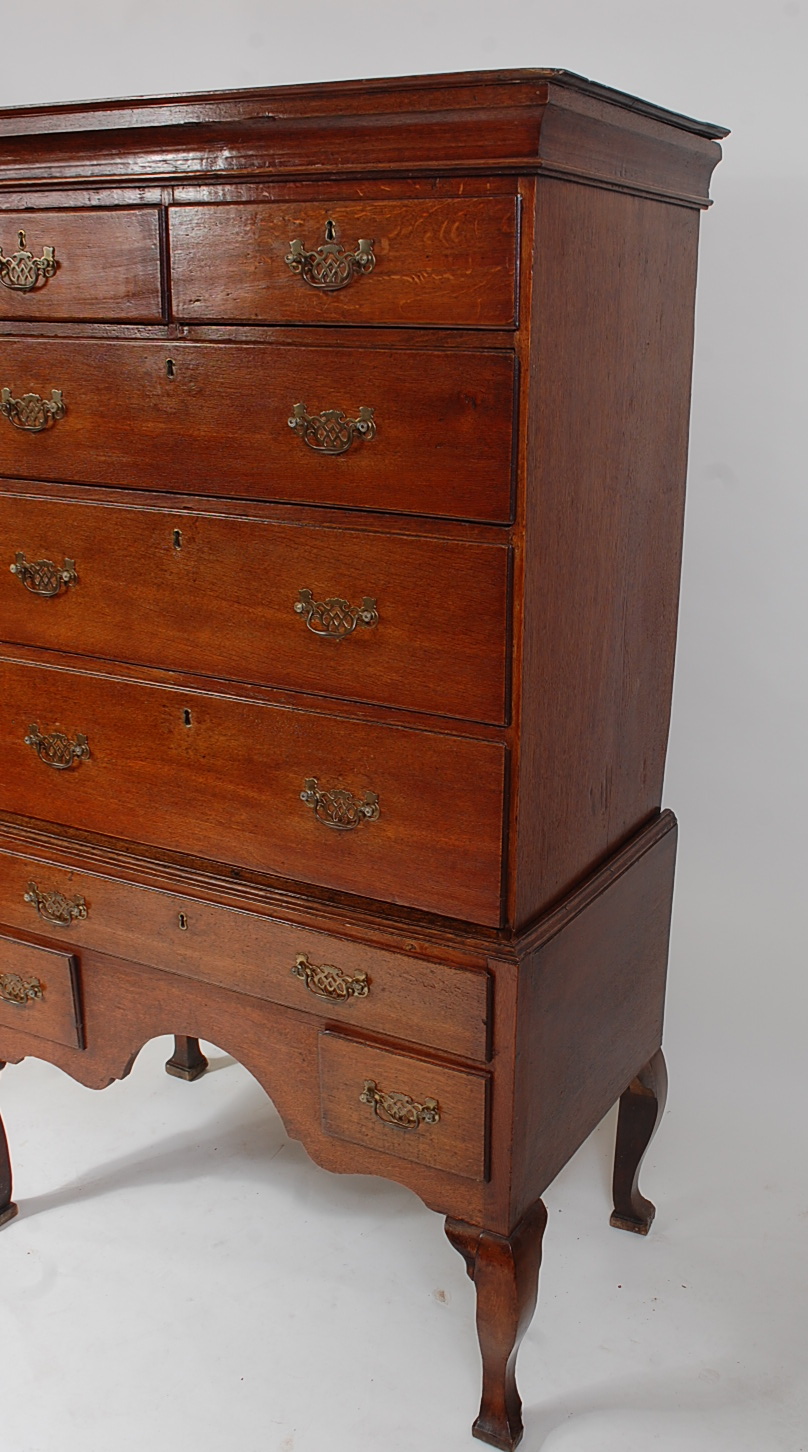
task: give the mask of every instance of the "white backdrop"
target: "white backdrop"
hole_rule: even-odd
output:
[[[803,1124],[808,967],[805,950],[808,479],[805,462],[808,201],[805,102],[808,25],[805,0],[531,0],[333,0],[78,0],[41,9],[31,23],[18,3],[0,0],[0,105],[446,70],[556,65],[733,129],[713,182],[714,208],[703,217],[682,616],[666,799],[681,817],[681,840],[666,1041],[672,1079],[671,1107],[647,1171],[661,1213],[648,1244],[603,1232],[609,1126],[603,1127],[552,1189],[551,1204],[566,1220],[549,1238],[540,1309],[522,1354],[522,1382],[529,1410],[525,1452],[625,1448],[800,1452],[807,1445],[805,1383],[808,1205]],[[205,1452],[232,1439],[245,1452],[316,1449],[463,1449],[477,1389],[470,1294],[430,1218],[405,1191],[363,1180],[331,1181],[267,1122],[259,1094],[234,1067],[188,1090],[159,1078],[158,1050],[146,1053],[129,1084],[109,1090],[109,1108],[44,1066],[26,1064],[2,1076],[21,1200],[38,1185],[39,1197],[1,1239],[0,1310],[15,1348],[0,1371],[9,1452],[51,1452],[58,1431],[63,1452],[193,1445]],[[208,1321],[243,1349],[254,1379],[223,1374],[179,1281],[173,1302],[154,1313],[176,1246],[161,1271],[155,1243],[170,1235],[171,1214],[192,1216],[200,1201],[222,1221],[215,1270],[204,1234],[188,1274],[205,1276]],[[144,1338],[157,1315],[153,1357],[131,1352],[129,1379],[119,1363],[106,1398],[81,1377],[89,1354],[114,1357],[122,1332],[103,1285],[77,1292],[99,1234],[113,1259],[116,1245],[143,1263],[117,1291]],[[262,1275],[278,1237],[290,1235],[289,1187],[295,1211],[339,1260],[338,1295],[319,1255],[309,1281],[290,1250],[274,1267],[259,1303],[223,1249],[253,1224]],[[188,1149],[229,1126],[235,1137],[219,1178]],[[349,1359],[348,1391],[332,1369],[319,1389],[310,1357],[312,1333],[321,1335],[323,1358]],[[420,1272],[431,1311],[457,1303],[427,1333],[416,1289]],[[266,1339],[254,1368],[247,1348],[253,1311]],[[294,1173],[273,1196],[279,1144]],[[183,1350],[164,1360],[184,1303]],[[402,1245],[392,1255],[383,1227],[394,1224]],[[135,1229],[144,1213],[155,1217],[142,1245]],[[48,1269],[29,1286],[30,1255]],[[38,1414],[21,1390],[32,1376]],[[184,1182],[203,1188],[180,1205]],[[435,1378],[423,1361],[435,1358],[446,1378]]]

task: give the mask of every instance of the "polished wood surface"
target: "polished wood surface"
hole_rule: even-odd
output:
[[[0,527],[7,554],[0,566],[0,940],[11,964],[31,963],[42,992],[0,1013],[0,1063],[38,1054],[95,1089],[127,1074],[143,1044],[160,1033],[176,1038],[168,1069],[189,1081],[205,1069],[199,1040],[212,1040],[240,1060],[272,1096],[287,1129],[328,1170],[396,1179],[442,1215],[475,1283],[484,1390],[474,1435],[510,1452],[523,1430],[514,1360],[536,1299],[548,1184],[618,1097],[613,1224],[645,1233],[654,1210],[638,1189],[639,1168],[665,1100],[661,1045],[676,836],[675,818],[661,807],[678,599],[698,223],[724,131],[558,70],[519,70],[0,111],[0,246],[55,247],[57,273],[28,294],[0,290]],[[327,245],[356,252],[343,288],[316,290],[285,259]],[[0,1222],[14,1214],[6,1136],[0,1128]]]
[[[25,293],[0,285],[0,318],[25,322],[118,319],[122,322],[159,322],[163,316],[159,209],[153,208],[102,208],[50,211],[6,211],[0,202],[0,247],[7,258],[18,251],[18,233],[23,230],[27,248],[38,259],[44,246],[54,248],[56,275]]]
[[[497,925],[501,914],[501,846],[505,761],[503,749],[495,743],[268,706],[233,697],[8,660],[0,660],[0,741],[4,755],[0,810],[208,857],[353,892]],[[331,830],[300,797],[310,779],[323,791],[346,790],[360,803],[369,791],[379,798],[379,820],[363,820],[350,830]],[[87,736],[90,755],[66,771],[52,771],[25,740],[34,724],[43,735]],[[455,862],[462,853],[463,874],[456,874]],[[462,818],[455,807],[465,798]]]
[[[509,585],[511,553],[507,546],[422,537],[367,527],[362,530],[215,515],[212,505],[205,512],[90,504],[71,496],[57,502],[30,495],[21,481],[15,494],[0,492],[0,533],[6,544],[6,559],[0,558],[0,614],[5,639],[19,643],[323,695],[500,724],[506,711]],[[374,600],[379,623],[358,627],[344,640],[315,634],[297,610],[301,589],[309,589],[316,603],[335,598],[358,610],[367,596]],[[50,598],[36,597],[9,569],[20,551],[29,561],[74,559],[78,583]],[[149,619],[149,631],[132,631],[132,617]]]
[[[28,1034],[81,1049],[83,1042],[78,960],[74,954],[61,950],[52,943],[42,942],[24,935],[19,936],[2,933],[0,937],[0,1028],[21,1029]]]
[[[497,198],[413,199],[405,194],[393,200],[386,196],[350,203],[340,199],[252,205],[186,206],[169,209],[173,314],[184,321],[416,325],[511,327],[515,322],[518,203],[514,196]],[[323,244],[327,220],[333,222],[337,242],[344,251],[354,252],[360,237],[372,242],[374,269],[337,291],[319,291],[290,270],[285,260],[293,239],[304,241],[306,251],[315,251]]]
[[[320,1038],[320,1068],[323,1128],[329,1135],[476,1180],[487,1179],[489,1077],[477,1070],[449,1068],[440,1063],[394,1053],[328,1030]],[[391,1121],[361,1098],[369,1080],[385,1095],[402,1096],[420,1106],[435,1104],[436,1123],[426,1119],[412,1127]]]
[[[516,1384],[515,1369],[518,1350],[535,1308],[547,1211],[541,1199],[525,1215],[507,1238],[448,1218],[445,1227],[450,1243],[462,1254],[477,1294],[477,1327],[483,1366],[483,1382],[480,1412],[473,1426],[475,1437],[506,1452],[512,1452],[523,1436],[522,1403]]]
[[[507,522],[511,513],[515,358],[510,353],[365,347],[274,345],[269,354],[258,344],[15,339],[3,342],[0,383],[16,397],[35,392],[49,399],[54,388],[64,393],[65,416],[44,432],[26,435],[0,416],[0,472],[7,477],[37,478],[245,498],[268,499]],[[356,420],[362,407],[374,409],[375,439],[358,438],[344,454],[315,453],[288,424],[299,402],[313,415],[335,409]]]
[[[647,1235],[655,1216],[655,1206],[640,1193],[639,1176],[643,1160],[664,1112],[668,1087],[666,1063],[661,1048],[640,1070],[621,1096],[618,1114],[613,1183],[614,1210],[609,1221],[613,1227]]]

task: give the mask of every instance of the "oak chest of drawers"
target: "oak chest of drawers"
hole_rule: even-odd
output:
[[[143,1043],[162,1032],[178,1036],[171,1071],[191,1079],[205,1068],[197,1039],[214,1040],[243,1061],[271,1095],[288,1129],[324,1167],[399,1179],[442,1214],[476,1284],[484,1387],[477,1436],[510,1449],[522,1433],[514,1354],[535,1302],[548,1183],[619,1096],[614,1224],[645,1233],[654,1211],[637,1189],[637,1171],[665,1099],[661,1036],[676,821],[660,808],[673,664],[686,453],[698,221],[723,132],[557,71],[520,71],[0,112],[0,1056],[43,1056],[94,1088],[126,1074]],[[14,1215],[5,1139],[0,1130],[0,1221]]]

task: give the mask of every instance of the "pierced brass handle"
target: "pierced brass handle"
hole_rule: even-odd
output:
[[[314,415],[309,414],[304,403],[294,405],[292,414],[288,420],[289,427],[313,450],[331,455],[345,454],[357,437],[369,441],[375,437],[376,431],[373,408],[361,406],[356,419],[348,418],[343,411],[338,409],[326,410]]]
[[[440,1110],[438,1101],[432,1098],[427,1098],[421,1103],[417,1103],[408,1095],[397,1092],[386,1092],[379,1089],[375,1081],[366,1079],[359,1101],[372,1107],[376,1116],[386,1123],[403,1130],[417,1130],[420,1124],[437,1124],[440,1120]]]
[[[358,625],[373,628],[379,621],[375,598],[364,597],[361,606],[351,606],[347,600],[335,597],[330,597],[320,602],[315,601],[310,589],[301,589],[293,610],[303,617],[309,630],[321,637],[338,641],[352,634]]]
[[[26,293],[33,291],[39,283],[43,283],[54,276],[57,269],[54,248],[50,246],[43,247],[42,258],[36,258],[26,246],[26,236],[24,231],[18,231],[18,252],[6,257],[0,247],[0,283],[11,290]]]
[[[356,248],[353,252],[346,251],[337,241],[335,223],[329,218],[325,224],[325,241],[319,248],[309,251],[301,238],[290,241],[290,251],[285,260],[288,267],[312,287],[320,291],[333,292],[345,288],[353,279],[372,272],[376,261],[373,251],[373,239],[359,239]]]
[[[0,978],[0,1000],[7,1003],[22,1007],[30,1002],[44,999],[44,988],[39,978],[12,974],[2,974]]]
[[[290,974],[302,980],[309,992],[317,996],[342,1003],[346,1002],[352,997],[367,997],[370,991],[367,973],[361,973],[352,977],[345,974],[338,968],[327,964],[316,965],[311,962],[306,954],[298,954]]]
[[[303,790],[300,794],[301,800],[313,808],[315,816],[322,824],[337,830],[350,830],[355,828],[364,820],[377,820],[380,815],[379,800],[377,794],[369,790],[365,792],[362,798],[356,798],[348,789],[338,788],[324,792],[319,789],[317,779],[306,779]]]
[[[85,899],[81,895],[69,899],[56,889],[41,890],[34,881],[29,881],[27,890],[22,899],[33,906],[42,920],[55,926],[69,927],[73,921],[87,919],[88,911]]]
[[[89,759],[90,753],[87,736],[77,732],[75,741],[71,741],[64,733],[58,731],[45,735],[41,734],[36,725],[32,725],[24,739],[26,744],[32,747],[38,756],[45,764],[58,770],[66,770],[83,760]]]
[[[66,558],[61,568],[49,560],[27,561],[23,552],[16,552],[15,563],[10,566],[10,572],[15,575],[29,592],[45,598],[52,598],[59,594],[60,590],[76,584],[78,579],[74,560]]]
[[[33,433],[40,433],[48,429],[56,421],[64,417],[66,410],[61,390],[53,390],[50,400],[43,399],[39,394],[33,393],[24,394],[19,398],[13,398],[9,387],[3,387],[0,393],[0,413],[8,419],[16,429]]]

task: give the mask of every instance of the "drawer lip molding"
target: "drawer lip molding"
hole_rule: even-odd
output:
[[[83,322],[160,323],[163,318],[160,235],[160,210],[156,207],[100,207],[26,211],[0,211],[0,245],[7,257],[14,250],[19,232],[25,232],[29,248],[39,253],[46,242],[54,252],[54,267],[46,282],[25,293],[0,286],[0,320],[27,322]]]
[[[0,558],[0,613],[5,641],[109,660],[275,687],[291,691],[497,725],[505,724],[509,598],[509,546],[385,530],[338,529],[322,525],[130,506],[44,498],[0,492],[0,535],[7,543],[6,559]],[[34,573],[41,599],[20,582],[24,568]],[[132,631],[132,618],[149,621],[148,630]]]
[[[500,923],[507,748],[504,743],[322,713],[166,685],[0,658],[0,747],[5,752],[0,792],[1,811],[219,861],[332,889],[494,926]],[[352,792],[374,791],[381,802],[380,817],[355,831],[327,831],[300,797],[304,782],[316,774],[325,789],[349,784]],[[91,754],[71,771],[46,771],[25,741],[34,708],[52,732],[78,719],[92,746]]]
[[[399,196],[372,194],[358,200],[297,198],[292,201],[170,206],[168,211],[174,317],[187,322],[360,325],[511,328],[516,325],[518,198],[513,195],[435,198],[408,196],[404,189]],[[333,222],[339,242],[349,251],[363,238],[372,243],[373,265],[353,263],[351,280],[335,292],[306,285],[300,269],[290,270],[290,249],[296,241],[315,251],[322,246],[327,222]]]
[[[476,1070],[449,1066],[404,1053],[394,1052],[326,1028],[319,1035],[319,1053],[322,1126],[327,1134],[389,1155],[411,1160],[483,1183],[488,1177],[489,1074]],[[410,1100],[407,1128],[378,1113],[378,1098],[386,1096]]]
[[[517,360],[511,349],[382,347],[335,341],[333,345],[272,342],[270,370],[266,345],[251,342],[15,337],[3,340],[3,383],[12,381],[17,394],[49,394],[57,382],[65,397],[65,415],[52,427],[32,438],[0,419],[0,472],[3,476],[196,495],[220,496],[500,523],[511,521],[514,473]],[[377,426],[375,437],[335,456],[312,451],[289,426],[290,411],[303,399],[311,412],[373,405]]]
[[[0,1026],[75,1049],[85,1048],[79,985],[79,962],[76,955],[62,946],[46,944],[37,938],[20,934],[0,922]],[[23,991],[16,993],[16,984],[23,984]]]

